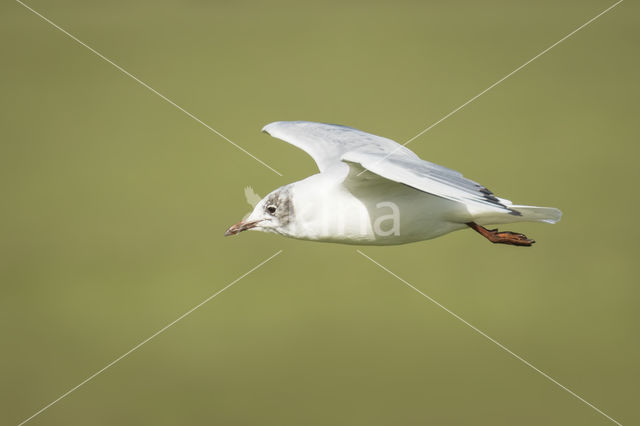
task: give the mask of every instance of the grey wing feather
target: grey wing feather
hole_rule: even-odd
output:
[[[516,215],[520,215],[517,211],[510,209],[511,201],[499,198],[486,188],[478,183],[464,177],[461,173],[433,163],[417,158],[402,157],[394,155],[386,156],[364,150],[346,152],[342,157],[342,161],[359,164],[363,168],[386,179],[402,183],[424,192],[454,201],[466,204],[471,210],[491,208],[500,210]],[[358,173],[351,179],[357,179]]]
[[[281,121],[266,125],[262,130],[272,136],[285,141],[305,151],[315,160],[320,172],[340,162],[344,153],[366,147],[368,151],[384,154],[389,154],[393,152],[395,156],[419,158],[413,152],[394,141],[386,138],[371,134],[352,128],[340,125],[300,121]]]

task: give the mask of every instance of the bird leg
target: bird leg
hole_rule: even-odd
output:
[[[466,224],[493,243],[500,244],[506,244],[520,246],[531,246],[535,241],[526,237],[525,235],[508,231],[504,231],[500,232],[496,229],[490,230],[473,222],[470,222]]]

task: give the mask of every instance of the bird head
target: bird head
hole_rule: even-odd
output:
[[[258,202],[255,206],[251,214],[245,219],[231,226],[224,234],[226,236],[234,235],[246,230],[256,230],[266,232],[271,232],[285,234],[288,226],[292,221],[294,214],[293,210],[292,193],[292,185],[286,185],[272,192]]]

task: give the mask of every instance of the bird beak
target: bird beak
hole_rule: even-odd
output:
[[[231,226],[224,234],[224,236],[229,236],[237,234],[240,232],[248,230],[255,227],[258,223],[262,221],[263,220],[255,220],[257,221],[245,222],[239,222]]]

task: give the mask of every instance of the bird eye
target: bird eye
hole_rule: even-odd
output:
[[[276,210],[276,207],[272,205],[268,205],[266,209],[268,213],[273,214],[275,214]]]

